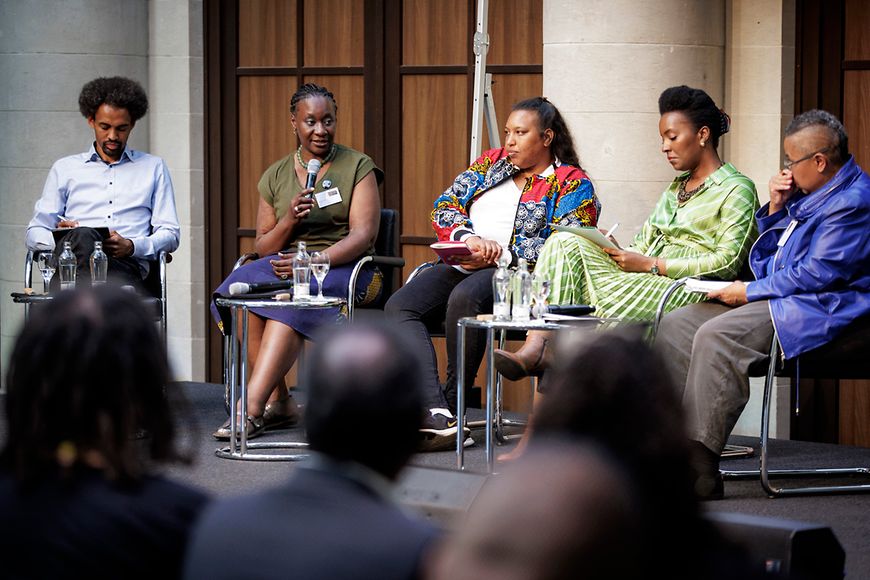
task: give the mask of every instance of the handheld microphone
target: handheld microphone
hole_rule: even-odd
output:
[[[293,279],[288,280],[282,280],[273,282],[257,283],[236,282],[229,285],[229,295],[234,296],[255,293],[266,292],[289,289],[293,287]]]
[[[307,177],[305,188],[307,189],[315,187],[317,176],[322,166],[321,160],[314,158],[308,162],[307,167],[308,172]],[[309,193],[308,197],[312,196]]]

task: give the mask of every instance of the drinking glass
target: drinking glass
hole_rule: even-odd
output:
[[[44,293],[48,295],[50,287],[50,283],[56,271],[56,261],[53,253],[44,251],[38,254],[37,263],[39,269],[42,275],[44,284]]]
[[[314,276],[318,283],[318,295],[316,300],[321,302],[325,301],[323,293],[323,282],[329,271],[330,267],[330,260],[329,255],[325,252],[315,252],[311,254],[310,265],[312,275]]]
[[[547,313],[548,309],[547,299],[549,295],[551,287],[551,281],[543,275],[535,272],[532,276],[532,291],[534,303],[532,314],[534,319],[541,319]]]

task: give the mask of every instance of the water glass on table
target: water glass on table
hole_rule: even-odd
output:
[[[48,295],[50,288],[50,283],[56,271],[56,260],[54,254],[51,252],[43,251],[38,254],[37,259],[37,264],[43,278],[44,286],[44,293]]]
[[[317,281],[318,283],[318,295],[316,300],[321,302],[325,301],[323,293],[323,283],[330,269],[330,260],[329,255],[325,252],[315,252],[311,255],[310,264],[311,272]]]
[[[532,310],[532,318],[541,320],[548,311],[548,306],[547,299],[549,295],[551,287],[551,281],[543,275],[538,273],[532,273],[532,292],[534,304]]]

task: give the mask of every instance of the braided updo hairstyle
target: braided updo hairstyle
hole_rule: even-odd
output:
[[[697,131],[705,126],[709,128],[710,134],[710,140],[714,148],[718,147],[719,137],[730,131],[730,117],[721,109],[717,107],[711,97],[703,90],[682,85],[665,89],[658,99],[660,115],[671,112],[681,112],[690,120]]]
[[[332,101],[337,114],[338,107],[335,99],[333,93],[324,87],[313,83],[305,83],[291,96],[290,103],[290,110],[291,114],[295,114],[297,104],[301,101],[311,97],[323,97]]]

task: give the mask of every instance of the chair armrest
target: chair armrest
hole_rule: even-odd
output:
[[[653,322],[650,340],[654,339],[658,331],[661,320],[664,315],[666,307],[672,296],[677,290],[686,284],[690,277],[684,277],[673,282],[666,290],[658,304],[655,318]]]
[[[259,258],[259,254],[255,252],[250,252],[252,253],[247,253],[242,255],[235,263],[232,269],[234,271],[243,265],[247,262],[251,260],[255,260]]]
[[[440,258],[429,262],[425,262],[416,267],[409,275],[404,283],[407,284],[423,271],[434,266],[440,262]]]
[[[390,267],[398,267],[400,268],[405,266],[405,258],[400,257],[379,256],[375,255],[370,257],[372,258],[371,262],[378,265],[382,265]]]

